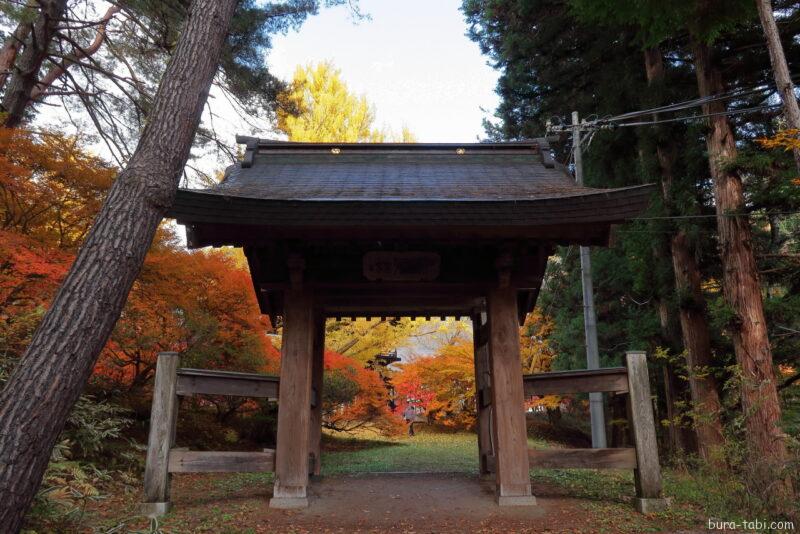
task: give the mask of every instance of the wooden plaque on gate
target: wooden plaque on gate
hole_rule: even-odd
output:
[[[366,253],[363,257],[363,274],[369,281],[385,281],[408,282],[434,281],[439,275],[441,260],[439,254],[431,252],[424,252],[404,251],[400,252],[390,251],[374,251]]]

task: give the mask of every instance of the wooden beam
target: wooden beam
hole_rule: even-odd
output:
[[[485,385],[478,393],[478,401],[480,404],[481,408],[487,408],[491,407],[492,401],[492,391],[490,385]]]
[[[479,465],[480,475],[485,478],[494,472],[494,465],[489,465],[487,458],[494,455],[492,444],[491,425],[492,419],[491,410],[490,387],[491,383],[488,339],[486,335],[480,336],[481,332],[487,332],[486,323],[487,319],[485,313],[475,313],[472,318],[473,329],[474,363],[475,380]]]
[[[202,222],[179,219],[177,223],[193,227],[193,247],[236,245],[257,247],[268,246],[278,240],[298,240],[302,241],[321,240],[407,240],[488,241],[492,242],[503,239],[540,240],[562,245],[608,246],[609,224],[621,222],[621,219],[598,222],[563,221],[556,225],[537,226],[504,224],[489,227],[462,225],[421,225],[397,227],[372,225],[351,226],[334,226],[330,224],[314,226],[279,226],[263,224],[245,224],[229,223],[221,224],[219,220]]]
[[[274,492],[269,506],[275,508],[299,508],[308,506],[307,496],[311,391],[311,380],[314,322],[313,300],[311,291],[306,288],[293,290],[285,292],[283,333],[281,363]]]
[[[279,392],[279,377],[252,373],[243,373],[213,370],[191,369],[186,368],[177,370],[177,394],[183,396],[202,394],[225,395],[277,399]]]
[[[496,456],[492,454],[484,454],[481,459],[481,464],[486,466],[486,468],[493,477],[496,472],[496,466],[497,462],[496,460]]]
[[[623,393],[629,390],[626,367],[606,368],[593,370],[563,371],[524,375],[525,391],[526,397],[556,394],[568,394],[598,392],[608,392]]]
[[[314,322],[314,333],[312,361],[312,390],[314,398],[311,408],[309,435],[309,451],[310,457],[309,474],[319,476],[321,471],[321,448],[322,426],[322,402],[324,373],[325,316],[318,311],[315,315]]]
[[[161,515],[170,509],[170,479],[168,467],[170,449],[174,446],[178,404],[178,397],[176,391],[176,374],[179,361],[179,354],[175,352],[163,352],[158,354],[154,384],[144,481],[144,500],[143,511],[149,515]]]
[[[608,469],[612,468],[623,469],[633,469],[637,468],[636,453],[635,448],[599,448],[597,449],[548,449],[544,450],[534,449],[529,449],[528,453],[531,468],[585,468]]]
[[[629,385],[629,415],[632,428],[637,458],[637,468],[635,472],[636,494],[638,501],[646,501],[650,499],[660,499],[662,491],[661,476],[652,403],[645,352],[627,352],[626,357]]]
[[[512,287],[492,289],[488,294],[489,349],[491,362],[493,425],[495,452],[497,459],[496,482],[496,496],[500,505],[532,505],[536,502],[531,492],[522,373],[520,361],[520,347],[517,314],[516,290]]]
[[[179,450],[173,449],[169,455],[169,473],[226,472],[273,472],[275,463],[275,453],[272,449],[261,452],[215,452]]]

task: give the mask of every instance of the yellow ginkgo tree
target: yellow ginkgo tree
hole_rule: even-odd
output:
[[[278,95],[277,130],[286,135],[289,141],[318,142],[340,142],[345,143],[394,141],[405,142],[414,142],[413,134],[404,126],[399,135],[383,127],[376,127],[376,112],[365,96],[356,94],[350,90],[342,78],[341,71],[328,61],[314,65],[298,66],[288,87]]]

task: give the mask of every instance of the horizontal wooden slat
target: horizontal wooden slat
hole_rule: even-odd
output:
[[[177,374],[177,395],[184,395],[209,394],[269,398],[278,399],[279,378],[275,376],[212,370],[190,369],[178,369]]]
[[[171,449],[169,456],[169,472],[174,473],[209,472],[274,472],[274,450],[265,450],[261,452],[214,452]]]
[[[556,394],[566,394],[600,392],[612,392],[623,393],[628,391],[627,370],[623,367],[616,368],[603,368],[594,370],[564,371],[524,375],[525,393],[526,397]]]
[[[534,449],[529,449],[529,459],[531,468],[595,468],[599,469],[608,468],[633,469],[637,467],[635,448],[598,448],[596,449],[548,449],[544,450]]]

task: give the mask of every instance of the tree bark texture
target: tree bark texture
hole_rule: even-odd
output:
[[[23,49],[12,69],[10,80],[2,101],[0,110],[7,114],[3,123],[5,127],[13,128],[19,126],[23,121],[24,113],[37,80],[43,62],[47,56],[50,45],[59,24],[65,15],[66,7],[66,0],[45,0],[40,3],[40,11],[31,28]]]
[[[12,33],[6,38],[0,51],[0,91],[4,87],[14,65],[19,50],[30,33],[32,25],[23,19],[18,25]],[[28,1],[28,8],[31,8],[36,4],[32,1]]]
[[[5,532],[17,532],[45,471],[51,451],[64,425],[69,412],[88,380],[97,357],[107,340],[120,314],[131,286],[139,272],[158,225],[173,200],[217,66],[236,0],[195,0],[178,45],[164,75],[155,99],[153,111],[130,162],[117,178],[75,261],[35,334],[31,343],[0,396],[0,522]]]
[[[790,129],[800,130],[800,108],[796,98],[793,84],[776,22],[774,16],[771,0],[756,0],[759,15],[765,35],[767,46],[777,88],[783,103],[785,116]],[[794,150],[795,163],[800,171],[800,151]]]
[[[701,285],[702,277],[684,229],[676,228],[670,239],[670,250],[678,299],[679,315],[693,409],[695,430],[697,437],[698,453],[707,460],[712,458],[712,450],[723,443],[722,425],[720,421],[721,405],[715,378],[703,371],[713,364],[706,308],[706,304]],[[675,215],[674,184],[674,168],[677,155],[677,150],[669,135],[659,136],[656,149],[661,179],[663,201],[669,215]],[[658,47],[645,50],[646,73],[649,85],[659,85],[665,83],[665,71],[662,52]]]
[[[745,205],[742,180],[736,171],[725,166],[736,157],[735,134],[728,119],[724,114],[726,108],[720,100],[703,105],[704,114],[717,114],[709,118],[709,130],[706,136],[708,154],[716,207],[725,300],[732,313],[730,328],[736,358],[742,373],[741,398],[746,420],[746,436],[754,458],[760,458],[777,468],[782,467],[786,457],[786,447],[779,424],[780,406],[776,388],[771,350],[763,308],[760,281],[753,250],[752,237]],[[697,38],[692,43],[694,54],[694,63],[700,96],[704,97],[723,92],[725,88],[720,70],[715,63],[710,46]]]

